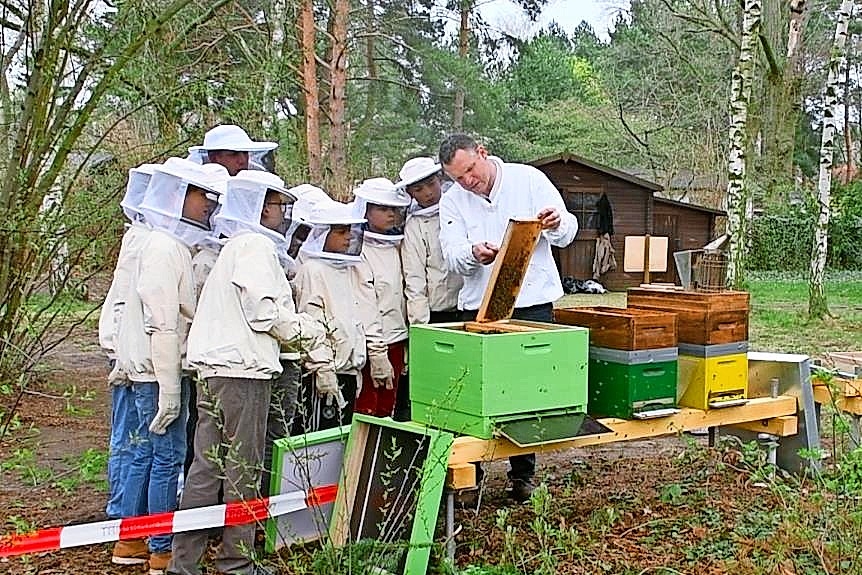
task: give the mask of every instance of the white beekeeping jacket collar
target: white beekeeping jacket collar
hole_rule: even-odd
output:
[[[367,220],[353,216],[351,206],[329,199],[319,202],[311,211],[306,222],[312,227],[309,235],[302,247],[301,252],[309,257],[325,259],[334,265],[349,266],[360,262],[364,235],[363,225]],[[350,226],[350,240],[346,252],[326,251],[325,246],[327,237],[332,228],[332,226],[343,225]]]
[[[182,158],[169,158],[165,163],[155,169],[145,193],[139,209],[145,220],[152,228],[161,230],[172,235],[189,247],[195,246],[206,239],[210,231],[210,225],[191,221],[182,217],[188,185],[193,185],[203,189],[216,202],[219,196],[224,193],[226,183],[230,176],[225,168],[216,164],[198,165]]]
[[[124,196],[120,204],[124,213],[130,222],[143,221],[143,217],[139,210],[152,175],[158,166],[157,164],[143,164],[135,168],[129,169],[129,176]]]
[[[403,225],[406,218],[406,211],[412,200],[404,190],[396,187],[391,181],[385,178],[373,178],[365,180],[354,192],[355,199],[351,205],[354,217],[366,219],[368,205],[373,204],[398,208],[401,212],[400,223],[386,233],[379,233],[368,230],[367,225],[365,231],[365,238],[379,243],[392,244],[398,244],[403,238]]]
[[[215,218],[216,231],[222,236],[229,238],[244,233],[260,233],[271,239],[276,245],[278,252],[287,252],[286,236],[278,231],[267,228],[260,223],[262,211],[268,190],[272,190],[284,196],[292,205],[297,199],[285,189],[283,180],[271,173],[254,170],[245,170],[240,172],[228,182],[227,190],[222,208]],[[291,212],[285,213],[285,220],[289,227]]]

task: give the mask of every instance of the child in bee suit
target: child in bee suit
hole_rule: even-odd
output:
[[[439,203],[442,196],[442,169],[431,157],[420,157],[406,161],[399,174],[400,180],[396,185],[406,191],[414,201],[409,210],[401,250],[408,320],[410,324],[444,323],[461,321],[460,313],[457,308],[458,294],[463,283],[461,276],[448,270],[443,257],[439,236],[440,228]]]
[[[298,434],[350,424],[355,400],[362,390],[361,371],[368,355],[375,357],[377,361],[388,362],[386,345],[383,341],[380,323],[376,319],[376,297],[371,285],[358,283],[354,268],[367,265],[361,258],[364,218],[354,217],[350,206],[331,200],[318,202],[307,218],[312,227],[311,231],[301,250],[304,260],[295,280],[298,310],[311,314],[327,327],[328,338],[333,348],[340,392],[344,401],[340,405],[315,393],[310,381],[303,381],[299,411],[293,431]],[[365,317],[373,318],[367,326],[362,323]]]
[[[187,367],[183,360],[188,329],[195,312],[194,280],[191,266],[192,250],[208,233],[210,217],[217,207],[217,197],[223,192],[228,173],[223,167],[215,164],[202,166],[180,159],[171,159],[154,171],[139,209],[151,229],[140,248],[137,264],[123,309],[117,338],[118,370],[132,381],[139,421],[135,442],[136,447],[123,490],[122,517],[173,511],[176,507],[177,480],[185,457],[188,380],[183,374]],[[148,548],[150,573],[155,575],[163,573],[170,558],[171,535],[117,542],[112,559],[115,564],[138,564],[146,561]]]
[[[111,284],[102,307],[99,320],[99,336],[100,346],[106,353],[112,370],[108,380],[111,385],[111,427],[107,475],[109,492],[106,514],[109,519],[120,518],[124,478],[127,474],[134,450],[133,435],[139,425],[131,382],[118,371],[116,359],[116,345],[117,331],[122,315],[122,309],[131,288],[131,279],[137,265],[137,258],[140,247],[149,230],[138,210],[156,165],[145,164],[130,170],[125,194],[120,205],[129,222],[123,236]]]
[[[354,192],[353,215],[367,220],[362,250],[362,259],[367,265],[354,267],[354,271],[358,276],[358,286],[373,286],[376,302],[376,312],[367,314],[362,323],[367,326],[379,321],[382,332],[383,341],[387,346],[387,362],[381,357],[371,356],[363,370],[362,390],[355,404],[355,411],[380,417],[392,416],[395,405],[398,381],[404,371],[408,336],[401,261],[399,253],[406,210],[411,201],[408,195],[386,178],[373,178],[364,181]]]
[[[330,348],[325,344],[325,328],[310,316],[296,312],[291,290],[278,255],[287,249],[285,233],[293,200],[287,193],[280,178],[262,171],[242,171],[230,181],[224,204],[215,221],[227,238],[205,283],[189,338],[189,362],[197,369],[202,380],[198,386],[198,424],[195,440],[195,455],[180,502],[181,510],[216,504],[220,486],[226,503],[250,500],[258,495],[272,380],[282,372],[281,351],[291,352],[293,361],[302,360],[306,369],[315,373],[319,388],[325,393],[336,393],[338,388]],[[262,572],[253,563],[255,524],[226,526],[215,562],[216,570],[226,573]],[[207,530],[176,534],[170,572],[182,575],[199,575],[199,562],[207,546]]]
[[[291,225],[287,233],[287,237],[289,245],[288,254],[299,264],[303,256],[300,252],[300,248],[307,238],[311,228],[307,220],[312,209],[320,201],[332,201],[329,195],[322,189],[309,184],[301,184],[287,190],[298,199],[294,206]]]

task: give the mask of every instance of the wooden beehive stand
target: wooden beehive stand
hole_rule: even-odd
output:
[[[852,417],[854,439],[858,443],[862,442],[862,352],[852,352],[850,353],[831,353],[827,355],[833,362],[841,375],[833,376],[829,381],[815,373],[812,377],[812,382],[815,402],[825,405],[833,405],[838,410]]]

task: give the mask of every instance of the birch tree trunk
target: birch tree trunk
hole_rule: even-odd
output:
[[[330,57],[330,90],[329,101],[330,137],[329,160],[332,177],[332,190],[337,198],[346,198],[349,186],[347,170],[347,154],[346,95],[348,50],[347,45],[347,23],[350,7],[349,0],[335,0],[331,23],[332,45]]]
[[[309,177],[312,183],[322,184],[320,120],[320,107],[319,88],[317,78],[316,45],[316,33],[313,0],[302,0],[300,7],[300,42],[302,54],[302,65],[301,72],[304,102],[306,147]]]
[[[843,0],[836,15],[836,28],[828,68],[828,75],[824,93],[823,125],[820,155],[820,164],[818,184],[818,218],[815,226],[809,280],[809,317],[819,319],[828,315],[827,297],[824,288],[824,279],[828,245],[828,228],[830,217],[831,187],[831,174],[837,118],[840,113],[839,103],[837,95],[840,79],[840,72],[854,0]]]
[[[280,84],[280,75],[276,73],[282,60],[284,52],[284,36],[285,16],[287,9],[286,0],[272,0],[268,17],[268,22],[271,30],[269,51],[270,57],[270,69],[264,76],[262,115],[262,126],[264,134],[268,136],[273,133],[274,122],[277,116],[277,96],[274,85]]]
[[[459,36],[458,52],[460,60],[465,60],[468,54],[469,28],[469,18],[471,7],[471,0],[462,0],[460,15]],[[453,127],[454,131],[459,132],[463,130],[463,123],[465,104],[465,90],[462,79],[457,79],[458,85],[455,94],[453,112]]]
[[[761,0],[745,0],[739,57],[731,79],[730,112],[730,128],[729,132],[730,148],[728,156],[728,183],[726,197],[726,204],[728,216],[728,233],[730,237],[728,275],[728,284],[735,288],[740,287],[744,276],[746,243],[746,210],[748,191],[745,184],[746,176],[746,131],[755,60],[755,44],[758,38],[761,16]]]

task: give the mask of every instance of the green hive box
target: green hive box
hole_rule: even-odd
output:
[[[631,419],[637,414],[646,415],[655,410],[672,408],[676,406],[678,355],[676,347],[651,350],[627,351],[592,346],[589,352],[589,398],[588,411],[591,416],[612,417]]]
[[[563,413],[585,413],[587,404],[588,358],[588,332],[587,328],[530,322],[510,321],[510,325],[540,328],[531,331],[484,334],[465,331],[464,324],[458,323],[410,326],[409,346],[410,395],[413,420],[437,428],[487,439],[493,437],[495,428],[502,423]]]

